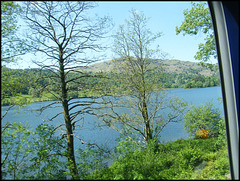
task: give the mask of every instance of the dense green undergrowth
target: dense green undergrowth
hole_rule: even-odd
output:
[[[149,180],[183,179],[227,179],[226,175],[230,174],[229,168],[227,147],[225,146],[219,148],[216,144],[218,138],[210,138],[206,139],[183,139],[163,144],[151,143],[146,149],[140,148],[133,150],[129,148],[129,142],[121,142],[121,145],[117,147],[119,153],[121,152],[120,156],[108,167],[103,168],[100,172],[99,169],[90,175],[88,175],[86,179],[122,180]]]
[[[115,152],[107,153],[100,149],[95,148],[94,145],[89,146],[84,149],[78,149],[76,153],[80,179],[101,180],[147,180],[154,179],[158,180],[175,179],[226,179],[230,172],[228,158],[228,151],[226,145],[226,139],[220,136],[204,139],[182,139],[166,143],[158,143],[155,141],[150,142],[147,147],[136,143],[127,139],[122,139],[115,148]],[[66,179],[69,175],[68,168],[66,164],[65,150],[64,147],[66,143],[61,138],[54,136],[55,131],[54,127],[46,124],[42,124],[37,127],[35,131],[30,130],[21,124],[11,123],[2,127],[2,140],[1,138],[2,154],[2,179],[30,179],[35,180],[50,179]],[[109,167],[109,160],[113,161]]]

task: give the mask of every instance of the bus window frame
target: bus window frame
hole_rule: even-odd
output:
[[[224,110],[225,121],[227,137],[228,147],[229,161],[231,176],[232,179],[239,179],[239,129],[238,114],[236,96],[236,88],[234,83],[234,79],[239,79],[236,77],[234,77],[232,63],[232,61],[240,61],[238,60],[231,60],[231,51],[229,43],[228,31],[226,21],[226,15],[224,11],[224,4],[220,1],[208,1],[209,8],[211,13],[214,30],[216,46],[218,58],[220,76],[221,80],[221,84]]]

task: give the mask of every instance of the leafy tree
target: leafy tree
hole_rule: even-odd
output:
[[[176,34],[183,33],[183,35],[189,34],[190,35],[196,35],[200,33],[200,32],[206,35],[205,39],[205,43],[200,43],[198,49],[198,51],[194,57],[195,59],[203,61],[199,64],[203,65],[207,65],[206,66],[212,69],[214,68],[214,65],[207,63],[212,55],[215,59],[217,57],[216,50],[215,42],[212,23],[211,17],[208,6],[206,2],[201,2],[199,3],[195,2],[191,2],[192,6],[193,7],[189,10],[190,9],[185,9],[183,13],[185,18],[181,25],[178,27],[176,27]]]
[[[29,130],[28,126],[21,123],[12,122],[2,125],[1,136],[1,152],[2,156],[1,165],[1,175],[2,179],[63,179],[68,174],[64,173],[66,169],[66,165],[64,159],[64,147],[66,146],[63,140],[55,135],[56,129],[52,126],[45,124],[41,124],[37,126],[35,131]]]
[[[20,93],[24,89],[24,85],[22,84],[26,78],[25,76],[25,79],[21,79],[17,76],[13,75],[15,74],[14,70],[12,70],[5,67],[11,62],[16,61],[18,56],[26,53],[28,50],[25,45],[23,47],[24,40],[16,35],[19,28],[17,25],[17,17],[23,13],[23,11],[22,7],[15,2],[13,1],[1,1],[1,64],[2,62],[1,69],[1,99],[3,99],[9,96],[15,96]],[[9,102],[10,105],[17,104],[13,102]],[[21,101],[20,104],[22,103]]]
[[[184,126],[185,130],[189,133],[190,136],[196,136],[196,133],[199,129],[206,130],[210,131],[209,135],[212,136],[217,136],[219,133],[219,123],[221,120],[221,114],[219,110],[213,107],[213,106],[212,102],[209,102],[205,105],[204,105],[197,107],[194,105],[192,105],[190,109],[184,116],[184,122],[185,120]]]
[[[196,82],[200,81],[198,82],[204,82],[205,81],[204,76],[200,75],[197,75],[193,77],[193,80]]]
[[[24,11],[20,5],[13,1],[1,1],[1,59],[2,63],[7,63],[11,62],[15,60],[17,56],[24,54],[28,51],[26,47],[23,45],[24,41],[24,40],[18,37],[16,33],[19,28],[17,25],[17,20],[18,16]]]
[[[197,80],[196,85],[198,88],[202,88],[203,86],[203,82],[199,81],[198,82]]]
[[[156,56],[160,57],[162,52],[158,49],[151,49],[151,46],[154,41],[161,36],[161,33],[153,34],[147,26],[148,19],[141,13],[133,9],[130,12],[130,18],[126,21],[126,25],[121,25],[118,31],[114,37],[114,49],[117,54],[121,56],[121,58],[115,60],[116,74],[118,73],[118,77],[114,80],[120,83],[127,91],[127,96],[119,99],[119,96],[114,97],[106,98],[105,100],[110,112],[108,113],[104,110],[105,113],[101,115],[102,120],[109,126],[130,138],[136,137],[140,140],[147,144],[152,139],[157,137],[165,126],[170,122],[175,122],[179,120],[184,109],[185,105],[183,101],[178,99],[175,97],[167,97],[167,92],[163,90],[158,77],[162,72],[159,64],[152,64],[153,61],[160,61],[157,59],[152,59]],[[166,109],[170,110],[169,114],[165,115],[163,114]],[[125,106],[125,112],[120,108]],[[116,110],[121,109],[121,110],[121,114]]]
[[[39,2],[26,2],[26,14],[25,16],[26,22],[31,30],[28,36],[28,47],[37,53],[42,53],[43,58],[37,60],[35,63],[43,69],[51,70],[51,75],[40,77],[43,79],[51,79],[52,82],[44,86],[43,89],[53,95],[57,101],[47,106],[41,108],[42,111],[59,103],[62,104],[63,111],[54,116],[50,120],[54,119],[61,115],[64,117],[64,122],[61,126],[65,125],[66,131],[67,145],[68,165],[70,170],[71,178],[78,178],[78,171],[75,159],[74,148],[74,129],[77,125],[76,123],[80,121],[77,116],[89,112],[94,101],[95,100],[86,102],[79,100],[72,100],[76,97],[68,94],[70,90],[74,90],[73,85],[81,85],[81,79],[85,77],[96,77],[94,76],[79,70],[79,68],[87,65],[96,61],[97,60],[90,57],[86,57],[84,53],[89,53],[103,50],[105,48],[97,41],[100,40],[110,27],[108,23],[109,22],[107,17],[94,19],[90,19],[88,15],[90,10],[95,6],[92,2],[86,2],[52,1],[43,1]],[[76,73],[78,76],[71,78],[70,73]]]
[[[51,125],[45,124],[41,124],[36,127],[33,137],[30,137],[32,140],[31,148],[32,152],[32,157],[31,157],[29,166],[24,170],[23,168],[23,171],[31,174],[27,174],[23,175],[23,178],[32,179],[65,179],[67,175],[66,169],[67,167],[66,163],[67,157],[64,150],[66,148],[66,144],[64,140],[57,136],[56,135],[56,129]]]
[[[15,179],[20,179],[20,173],[22,168],[26,166],[26,163],[30,158],[28,153],[32,151],[28,144],[30,141],[28,138],[31,133],[32,132],[28,130],[22,125],[24,124],[19,124],[15,122],[11,123],[8,123],[2,126],[1,133],[1,151],[2,155],[1,166],[2,174],[1,172],[1,177],[6,178],[12,177],[15,181]]]
[[[35,97],[39,98],[40,96],[40,88],[32,88],[32,86],[29,90],[28,94],[31,95],[33,96],[31,97]]]

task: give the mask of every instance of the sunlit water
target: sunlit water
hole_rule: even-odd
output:
[[[52,102],[50,101],[46,102],[41,102],[33,103],[19,110],[11,109],[7,114],[2,121],[2,124],[9,122],[23,122],[29,124],[30,128],[34,129],[38,125],[44,122],[56,126],[63,124],[63,116],[60,116],[50,122],[46,121],[61,111],[62,111],[60,103],[58,108],[50,108],[46,110],[42,113],[35,111],[43,106],[47,105]],[[110,148],[114,148],[117,143],[116,138],[119,138],[119,133],[106,127],[103,129],[97,126],[98,124],[97,117],[92,115],[85,114],[81,123],[81,127],[78,131],[76,128],[75,134],[86,142],[91,143],[98,143],[99,145],[103,145]],[[169,95],[175,95],[179,97],[177,98],[182,98],[190,104],[201,105],[205,104],[211,100],[214,106],[222,111],[223,111],[223,107],[218,98],[222,97],[221,88],[219,87],[211,87],[209,88],[181,89],[173,89],[169,90]],[[169,123],[163,130],[159,135],[162,142],[175,141],[173,140],[184,138],[189,138],[188,133],[184,130],[183,121],[176,123]],[[78,139],[75,139],[76,149],[80,142]],[[2,115],[8,107],[8,106],[4,106],[2,109]]]

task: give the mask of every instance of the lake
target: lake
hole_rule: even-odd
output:
[[[119,137],[119,133],[106,127],[102,129],[97,126],[97,119],[95,116],[86,114],[83,118],[82,124],[82,128],[74,133],[86,142],[91,143],[97,143],[112,150],[115,147],[117,143],[116,139]],[[45,105],[47,105],[54,101],[49,101],[47,102],[41,102],[33,103],[19,110],[11,109],[1,122],[4,124],[8,121],[9,122],[26,122],[33,129],[38,125],[42,123],[46,120],[50,118],[62,110],[60,103],[58,107],[45,110],[42,114],[35,110],[40,108]],[[222,97],[221,87],[211,87],[207,88],[181,89],[172,89],[168,90],[168,95],[175,95],[182,98],[190,104],[200,105],[205,104],[211,100],[212,100],[213,105],[221,110],[223,115],[223,106],[218,99],[218,98]],[[169,123],[163,130],[160,134],[160,140],[163,142],[173,141],[177,139],[185,138],[189,138],[188,133],[184,130],[183,121],[176,123]],[[63,123],[63,118],[59,117],[53,121],[46,123],[56,126]],[[83,144],[77,139],[75,139],[75,148],[77,148]],[[2,115],[9,106],[4,106],[1,109]]]

